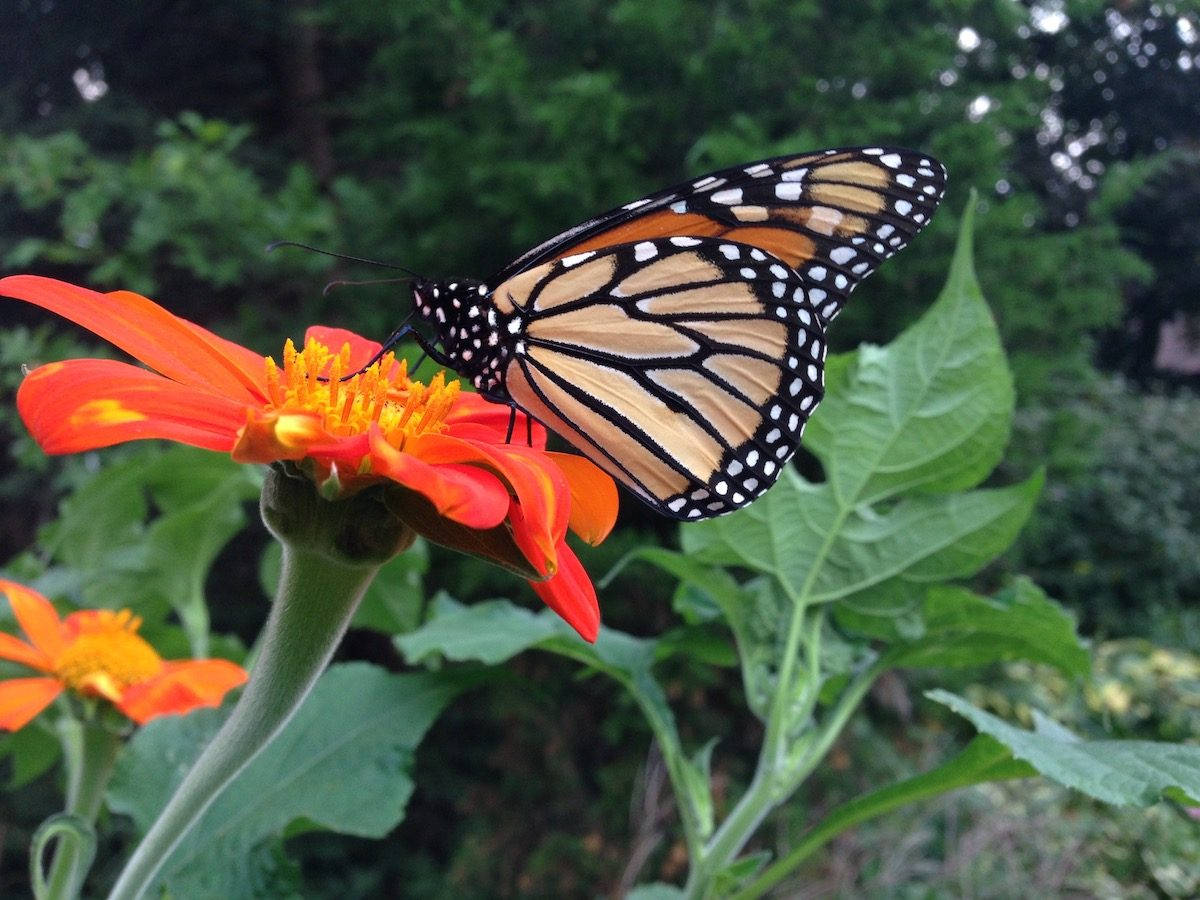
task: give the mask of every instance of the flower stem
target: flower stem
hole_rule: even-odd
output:
[[[283,544],[283,565],[277,595],[260,642],[259,654],[248,683],[232,714],[198,759],[130,859],[110,894],[110,900],[134,900],[153,887],[161,866],[226,785],[277,735],[301,704],[330,659],[361,598],[382,563],[412,542],[412,535],[377,501],[360,494],[347,501],[331,502],[320,499],[309,482],[275,471],[264,487],[263,518]]]
[[[62,717],[57,725],[63,750],[67,779],[65,814],[90,827],[97,816],[122,743],[120,736],[99,723],[85,723],[73,717]],[[46,896],[52,898],[67,898],[77,896],[94,855],[94,845],[87,853],[84,840],[75,835],[68,837],[65,833],[59,836],[46,884]]]

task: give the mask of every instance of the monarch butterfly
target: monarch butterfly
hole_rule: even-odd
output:
[[[413,287],[415,313],[436,330],[432,342],[407,325],[394,332],[386,347],[411,333],[432,359],[466,377],[486,397],[522,410],[565,438],[655,510],[674,519],[697,520],[727,513],[748,504],[769,488],[798,446],[806,421],[822,397],[826,328],[857,284],[923,228],[944,194],[945,169],[930,156],[907,150],[871,146],[773,158],[725,169],[636,200],[585,222],[533,247],[489,280],[415,280]]]

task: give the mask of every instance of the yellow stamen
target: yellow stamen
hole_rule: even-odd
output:
[[[268,393],[275,411],[317,413],[322,417],[324,429],[333,436],[344,437],[365,433],[371,424],[377,424],[388,444],[402,450],[407,439],[419,434],[442,432],[444,420],[460,390],[458,379],[447,381],[443,373],[437,373],[428,386],[409,379],[406,360],[397,361],[390,352],[366,370],[342,381],[343,374],[350,369],[350,346],[345,344],[337,354],[310,338],[302,351],[297,351],[290,339],[284,347],[282,371],[270,357],[266,360]]]
[[[112,685],[119,689],[144,681],[157,673],[162,665],[162,660],[153,648],[136,633],[142,621],[128,610],[117,612],[101,609],[90,619],[82,632],[65,647],[54,662],[54,674],[70,687],[79,690],[90,688],[95,689],[100,685]]]

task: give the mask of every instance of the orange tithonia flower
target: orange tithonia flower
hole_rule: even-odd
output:
[[[522,442],[508,443],[509,408],[459,390],[459,383],[438,374],[427,385],[409,378],[406,365],[389,354],[353,377],[381,346],[345,330],[311,326],[300,349],[287,342],[279,363],[225,340],[138,295],[122,291],[103,294],[47,278],[23,275],[0,279],[0,293],[41,306],[87,328],[144,363],[150,370],[119,361],[87,359],[46,364],[30,373],[18,390],[18,409],[33,436],[48,454],[78,452],[136,439],[161,438],[228,453],[242,462],[292,461],[312,478],[323,495],[333,500],[378,483],[393,483],[405,489],[388,506],[416,531],[433,540],[492,560],[529,578],[540,597],[589,641],[598,634],[599,612],[593,585],[564,539],[568,527],[591,544],[603,540],[616,519],[617,494],[611,478],[585,458],[545,451],[546,430],[521,416],[514,432]]]
[[[244,683],[248,676],[240,666],[223,659],[164,661],[137,632],[141,620],[128,611],[81,610],[60,619],[52,604],[42,594],[10,581],[0,579],[0,591],[7,595],[17,622],[29,639],[29,643],[0,632],[0,657],[46,673],[44,677],[17,678],[0,681],[0,729],[15,731],[27,724],[67,688],[88,697],[104,697],[139,725],[160,715],[186,713],[200,706],[218,707],[227,691]]]

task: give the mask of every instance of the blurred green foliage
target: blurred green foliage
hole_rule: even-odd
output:
[[[1200,647],[1197,571],[1200,405],[1152,366],[1158,324],[1196,308],[1200,71],[1195,7],[1170,2],[889,0],[844,4],[815,0],[463,2],[318,0],[44,4],[20,1],[0,7],[7,51],[0,59],[0,263],[109,289],[132,288],[265,353],[317,321],[385,335],[408,310],[404,287],[342,287],[322,296],[326,280],[390,274],[293,250],[264,254],[265,243],[282,237],[403,264],[431,275],[486,275],[531,244],[598,211],[719,165],[800,149],[883,141],[923,147],[948,163],[952,184],[943,210],[915,245],[858,291],[834,331],[835,346],[885,340],[912,320],[941,283],[968,188],[980,190],[978,268],[1013,366],[1017,403],[1014,449],[998,478],[1008,484],[1047,462],[1047,488],[1008,566],[1025,570],[1078,611],[1088,632],[1143,634],[1170,646]],[[682,848],[660,840],[671,813],[655,758],[614,750],[646,747],[650,737],[632,702],[577,676],[565,660],[520,657],[468,715],[453,708],[431,730],[409,818],[383,847],[320,834],[293,838],[305,884],[356,897],[402,882],[423,896],[490,885],[489,895],[578,894],[607,879],[615,884],[630,850],[656,839],[645,873],[678,881]],[[1190,853],[1194,834],[1169,817],[1107,814],[1009,791],[997,820],[971,798],[918,825],[909,816],[836,846],[830,883],[851,894],[988,891],[1030,896],[1061,887],[1086,893],[1191,892],[1154,854]],[[116,461],[156,471],[156,451],[131,447],[49,461],[27,440],[7,400],[0,408],[8,449],[0,468],[2,558],[33,548],[36,531],[73,506],[59,502]],[[705,655],[673,655],[659,670],[685,739],[723,732],[726,752],[713,771],[718,815],[728,810],[729,787],[744,784],[759,731],[709,629]],[[178,577],[135,548],[173,511],[157,507],[158,487],[138,488],[113,533],[125,579],[104,602],[144,604],[160,637],[182,649],[188,639],[168,610],[162,587]],[[489,568],[433,548],[396,570],[362,610],[359,625],[400,629],[415,624],[419,582],[457,585],[464,600],[495,596]],[[216,630],[252,638],[263,608],[257,559],[266,536],[252,528],[225,545],[205,586]],[[0,304],[0,381],[10,397],[24,365],[95,352],[17,304]],[[605,620],[636,635],[657,635],[677,624],[670,583],[637,569],[624,572],[604,589]],[[28,781],[20,809],[3,809],[9,858],[18,858],[23,829],[54,808],[57,791],[31,760],[46,760],[35,735],[9,772]],[[1124,719],[1109,709],[1113,728],[1146,734],[1186,705],[1184,675],[1149,675],[1162,694],[1140,718],[1137,688]],[[676,539],[629,502],[622,531],[583,558],[595,573],[632,548]],[[343,653],[401,666],[390,644],[365,628],[351,633]],[[11,560],[9,569],[30,579],[66,564],[45,545]],[[91,601],[104,593],[76,558],[55,588]],[[921,768],[923,748],[902,734],[893,776]],[[246,513],[232,488],[211,537]],[[1082,731],[1065,693],[1038,699]],[[1090,875],[1058,881],[1055,860],[1070,856]],[[871,762],[885,742],[867,741],[852,757]],[[1133,380],[1096,379],[1095,360]],[[627,789],[636,782],[648,800],[631,812]],[[850,740],[885,714],[876,703]],[[692,646],[699,647],[704,623],[690,621]],[[831,781],[811,803],[836,800]],[[25,876],[5,871],[0,894]],[[1145,391],[1164,379],[1171,393]]]
[[[1064,389],[1058,403],[1029,405],[1017,419],[1017,458],[1048,462],[1048,484],[1039,512],[1023,534],[1014,555],[1015,564],[1051,592],[1079,609],[1089,629],[1111,635],[1135,632],[1172,646],[1200,649],[1200,427],[1200,398],[1191,393],[1144,393],[1122,379],[1100,379]]]

